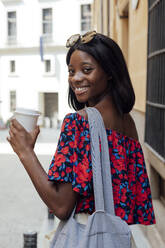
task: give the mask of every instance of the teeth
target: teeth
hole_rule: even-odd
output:
[[[76,90],[81,91],[82,90],[86,90],[87,88],[88,87],[85,87],[81,88],[76,88]]]

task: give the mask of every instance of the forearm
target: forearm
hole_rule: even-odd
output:
[[[48,177],[45,171],[41,165],[35,153],[31,150],[32,151],[27,151],[19,156],[21,162],[26,170],[34,185],[41,198],[49,208],[53,211],[56,216],[60,215],[60,209],[62,208],[63,202],[61,198],[61,196],[60,191],[57,190],[55,184],[51,183],[53,182],[48,181]]]

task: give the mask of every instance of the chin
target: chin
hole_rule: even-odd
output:
[[[86,104],[87,103],[87,99],[77,98],[76,98],[79,103],[83,103]]]

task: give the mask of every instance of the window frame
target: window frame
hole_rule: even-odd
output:
[[[9,63],[9,74],[15,74],[16,72],[16,61],[12,59],[12,60],[9,61],[10,65]],[[12,68],[14,65],[14,70],[12,70]],[[12,62],[14,62],[13,64],[12,66]]]
[[[17,12],[14,10],[10,11],[7,11],[7,41],[10,43],[16,42],[17,38]],[[14,32],[14,35],[9,34],[10,31],[12,34],[12,29],[11,27],[11,31],[9,25],[12,25],[10,24],[15,24],[13,30],[14,30],[13,34]],[[15,17],[9,17],[10,12],[11,13],[15,13]]]
[[[10,112],[14,113],[13,112],[15,111],[16,107],[17,98],[17,94],[16,90],[10,90],[9,94],[10,102],[9,101],[10,107]],[[12,94],[13,92],[15,95],[13,100],[12,96],[13,98]],[[14,104],[14,108],[13,106]]]
[[[44,39],[44,41],[49,41],[49,40],[51,41],[52,40],[53,32],[53,8],[49,7],[45,8],[42,8],[42,12],[41,16],[42,20],[42,35]],[[46,16],[45,14],[45,18],[44,20],[44,11],[47,11],[45,10],[50,10],[50,15]],[[48,28],[44,27],[44,24],[46,27],[46,24]],[[46,28],[48,30],[47,32],[45,32]],[[48,16],[48,19],[46,19],[47,18]],[[49,29],[50,31],[49,33]]]
[[[52,77],[56,76],[55,70],[56,66],[56,61],[55,63],[56,58],[54,56],[46,55],[44,56],[43,67],[43,76],[46,77]],[[50,61],[50,71],[46,71],[46,61]]]
[[[51,63],[51,59],[45,59],[44,62],[45,65],[44,66],[46,67],[44,68],[45,69],[45,72],[46,74],[51,73],[51,70],[52,70],[52,63]],[[49,62],[49,66],[47,62]],[[47,70],[47,68],[49,69]],[[48,67],[49,67],[49,68]]]
[[[91,4],[89,3],[87,4],[81,4],[80,7],[80,28],[81,34],[83,34],[91,30],[91,23],[92,19]],[[83,18],[84,13],[83,11],[83,7],[86,6],[90,6],[90,11],[89,11],[84,14],[88,17],[87,18]],[[82,29],[83,24],[87,24],[86,25],[90,27],[87,29]]]

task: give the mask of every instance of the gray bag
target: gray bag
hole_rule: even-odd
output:
[[[62,221],[60,222],[50,247],[53,248],[131,248],[131,232],[127,223],[117,216],[115,216],[113,197],[111,176],[110,169],[110,165],[109,152],[106,132],[103,121],[102,117],[99,112],[96,108],[85,108],[88,115],[88,119],[90,131],[91,157],[92,156],[93,184],[94,190],[95,206],[96,210],[93,214],[88,217],[87,225],[84,225],[77,222],[74,217],[75,209],[73,211],[70,217],[67,221]],[[101,141],[101,151],[100,153],[99,140]]]

